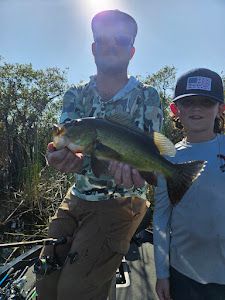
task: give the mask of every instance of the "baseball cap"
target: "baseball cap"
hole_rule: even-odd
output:
[[[92,30],[95,40],[97,25],[99,23],[103,25],[110,24],[116,24],[119,22],[127,22],[128,25],[132,33],[133,37],[133,43],[137,34],[138,27],[136,22],[134,18],[130,15],[124,12],[117,9],[113,9],[115,10],[105,10],[98,13],[93,16],[91,23]]]
[[[222,78],[215,72],[211,70],[204,68],[197,68],[189,71],[181,76],[177,81],[174,94],[173,101],[175,102],[182,98],[186,98],[194,96],[203,96],[209,98],[214,101],[221,103],[224,103],[224,94]]]

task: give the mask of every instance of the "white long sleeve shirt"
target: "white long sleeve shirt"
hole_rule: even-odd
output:
[[[180,163],[192,160],[207,160],[206,168],[185,194],[180,202],[174,207],[170,204],[167,191],[165,178],[159,177],[158,184],[155,195],[154,226],[154,244],[156,272],[158,278],[165,278],[169,277],[169,264],[181,273],[201,283],[212,283],[225,284],[225,135],[218,135],[212,140],[200,143],[189,143],[182,141],[176,145],[177,151],[176,156],[171,161],[175,163]]]

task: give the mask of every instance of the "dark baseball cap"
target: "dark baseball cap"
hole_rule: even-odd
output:
[[[181,76],[177,81],[174,94],[173,101],[175,102],[180,99],[185,98],[196,96],[203,96],[209,98],[214,101],[221,103],[224,103],[224,94],[222,78],[215,72],[211,70],[204,68],[198,68],[189,71]]]
[[[124,12],[117,9],[114,10],[108,10],[102,11],[96,14],[93,18],[91,22],[91,25],[94,37],[95,39],[96,31],[96,25],[99,24],[99,23],[104,25],[109,24],[116,24],[119,22],[126,22],[132,32],[133,38],[133,43],[137,34],[138,27],[136,22],[134,18],[130,15]]]

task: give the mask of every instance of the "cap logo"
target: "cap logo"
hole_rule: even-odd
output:
[[[187,81],[187,85],[186,89],[189,90],[193,90],[191,89],[197,90],[195,89],[200,90],[211,91],[211,85],[212,79],[207,77],[197,76],[193,76],[195,77],[188,77]]]

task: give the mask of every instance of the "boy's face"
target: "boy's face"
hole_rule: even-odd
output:
[[[132,33],[128,26],[122,22],[115,24],[106,24],[104,27],[102,23],[96,28],[95,35],[95,41],[92,46],[92,51],[95,58],[95,62],[98,69],[104,73],[118,73],[122,70],[127,70],[128,65],[130,60],[134,54],[135,50],[133,46],[133,38]]]
[[[209,99],[210,98],[203,97],[197,96],[199,97],[194,97],[184,98],[176,101],[177,112],[176,113],[176,117],[180,117],[179,118],[186,131],[196,133],[201,133],[206,132],[213,133],[214,129],[215,118],[220,116],[223,110],[224,105]]]

